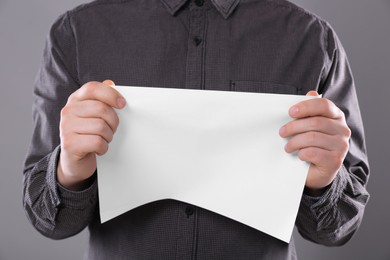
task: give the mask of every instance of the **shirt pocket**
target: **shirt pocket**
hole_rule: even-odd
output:
[[[302,88],[298,88],[294,86],[269,82],[256,81],[244,80],[230,80],[230,91],[246,92],[265,93],[284,94],[299,95],[303,95],[302,90]]]

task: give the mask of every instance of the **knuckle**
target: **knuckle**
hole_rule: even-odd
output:
[[[96,136],[93,142],[94,142],[94,147],[95,145],[96,150],[100,150],[105,147],[107,143],[102,137],[98,136]]]
[[[107,139],[108,143],[112,142],[113,138],[113,136],[114,135],[111,134],[107,135]]]
[[[108,145],[107,144],[103,147],[102,148],[101,155],[103,155],[107,153],[108,149]]]
[[[346,119],[345,112],[339,108],[338,107],[334,107],[337,109],[338,117],[343,123],[343,124],[347,125],[346,123]]]
[[[72,103],[76,101],[76,97],[78,93],[76,90],[75,92],[74,92],[69,96],[67,100],[67,104]]]
[[[63,118],[67,116],[69,113],[70,115],[71,110],[72,110],[70,105],[67,105],[65,106],[61,109],[60,114],[61,118]]]
[[[95,150],[97,154],[102,155],[106,153],[108,149],[108,145],[107,141],[103,139],[104,138],[100,136],[96,136],[94,143],[95,145]]]
[[[313,131],[309,133],[309,138],[310,144],[315,144],[318,137],[318,134],[315,132]]]
[[[116,130],[118,127],[120,122],[119,118],[115,112],[115,116],[113,117],[114,123],[114,129]]]
[[[102,132],[106,131],[106,124],[103,120],[99,120],[96,122],[96,126],[95,126],[97,130],[100,133],[104,133]]]
[[[329,110],[332,109],[333,105],[334,105],[333,102],[328,99],[324,98],[322,99],[323,105],[324,107]]]
[[[308,148],[304,148],[306,149],[300,149],[298,152],[298,157],[300,160],[305,161],[309,160]]]
[[[101,83],[97,81],[90,81],[86,83],[81,87],[89,88],[88,89],[92,88],[92,89],[96,87]]]
[[[309,119],[309,121],[308,125],[310,130],[315,130],[320,128],[321,123],[319,118],[317,117],[313,117]]]
[[[96,102],[94,106],[95,106],[94,109],[99,115],[102,115],[107,113],[107,109],[106,105],[105,105],[101,102]]]
[[[97,142],[99,142],[99,146],[97,147],[96,151],[98,155],[104,155],[108,150],[108,143],[101,138],[98,138],[101,140]]]
[[[94,81],[92,81],[83,85],[79,90],[79,92],[80,96],[85,97],[90,96],[96,89],[99,83]]]
[[[348,138],[350,138],[352,134],[352,132],[350,128],[346,126],[345,128],[344,126],[344,135]]]
[[[110,118],[109,125],[110,129],[114,132],[116,132],[117,128],[118,128],[119,124],[120,123],[119,118],[116,112],[114,111],[113,110],[112,117],[110,114]]]
[[[72,118],[71,114],[72,112],[72,108],[68,106],[66,106],[60,110],[60,118],[59,127],[60,131],[64,132],[68,132],[72,127]]]
[[[85,96],[89,95],[95,88],[93,84],[88,84],[84,85],[81,89],[81,91],[80,89],[82,95]]]

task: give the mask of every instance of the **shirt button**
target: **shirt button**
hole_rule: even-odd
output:
[[[199,37],[197,36],[193,38],[193,40],[196,46],[198,46],[202,41],[203,40]]]
[[[204,5],[204,0],[196,0],[194,1],[196,5],[196,6],[200,7]]]
[[[185,210],[185,212],[188,218],[192,215],[194,214],[194,208],[190,206],[187,206]]]

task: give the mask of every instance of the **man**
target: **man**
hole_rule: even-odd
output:
[[[53,25],[46,44],[42,66],[35,84],[34,121],[34,134],[25,164],[24,181],[24,207],[31,222],[39,232],[54,239],[65,238],[76,234],[88,226],[90,235],[87,259],[297,259],[294,242],[285,243],[256,230],[214,213],[183,202],[164,200],[147,204],[122,215],[102,225],[99,220],[96,171],[96,155],[104,156],[120,122],[114,110],[125,107],[125,100],[110,85],[117,83],[123,85],[260,92],[266,93],[323,95],[323,99],[316,99],[299,103],[287,111],[295,120],[280,128],[280,137],[289,139],[285,149],[288,153],[297,151],[299,158],[311,163],[296,223],[298,230],[307,240],[326,245],[342,245],[349,240],[361,222],[365,205],[369,196],[365,188],[369,172],[364,140],[363,128],[353,81],[345,53],[335,33],[326,22],[285,0],[103,0],[80,6],[60,17]]]

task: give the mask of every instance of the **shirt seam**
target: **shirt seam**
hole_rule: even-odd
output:
[[[323,21],[323,19],[313,13],[306,10],[290,2],[284,1],[280,1],[276,2],[273,0],[267,0],[267,2],[269,5],[273,5],[279,7],[290,9],[297,12],[309,17],[316,19],[318,21]]]
[[[67,12],[66,13],[66,19],[65,19],[70,31],[72,37],[74,42],[75,42],[74,48],[75,48],[75,64],[76,78],[77,76],[76,82],[79,84],[77,85],[81,85],[80,80],[81,77],[80,76],[79,64],[77,44],[76,42],[76,38],[70,19],[71,19],[69,11]]]
[[[324,32],[321,43],[322,51],[322,55],[324,59],[324,68],[321,73],[320,76],[320,80],[322,83],[325,79],[326,81],[326,76],[329,72],[331,67],[331,61],[327,54],[328,54],[329,42],[329,33],[330,27],[328,23],[323,19],[315,14],[308,11],[303,8],[296,5],[292,3],[286,1],[280,0],[276,2],[272,0],[267,0],[268,5],[273,5],[277,7],[293,10],[294,11],[310,18],[314,19],[318,24],[324,31]],[[320,86],[317,87],[321,90]]]
[[[322,44],[323,50],[323,55],[325,62],[325,68],[326,69],[322,70],[321,76],[321,80],[322,82],[326,81],[327,74],[328,74],[331,68],[331,60],[328,55],[329,41],[329,27],[325,21],[320,20],[320,23],[324,31],[324,35]]]
[[[118,0],[114,2],[104,2],[96,1],[89,3],[80,5],[71,10],[68,11],[70,15],[75,15],[85,10],[95,7],[104,5],[108,5],[121,4],[129,2],[128,0],[121,0],[123,1]]]

